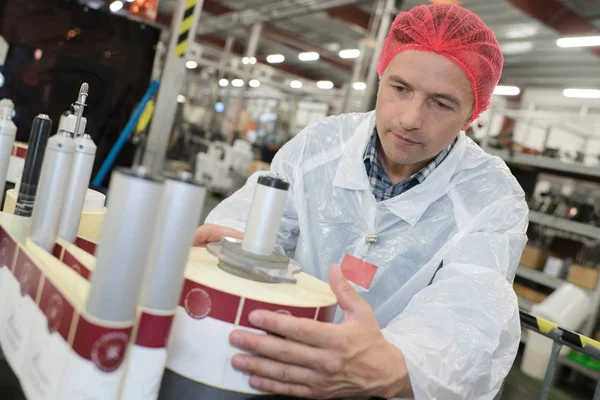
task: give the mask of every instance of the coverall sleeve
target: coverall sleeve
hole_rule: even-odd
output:
[[[511,286],[526,241],[527,217],[527,205],[521,196],[508,196],[497,200],[483,209],[470,223],[471,227],[457,243],[451,244],[443,259],[443,267],[438,271],[432,284],[415,295],[403,312],[393,319],[382,331],[387,340],[399,348],[404,355],[415,399],[441,399],[445,400],[462,399],[493,399],[499,390],[515,359],[520,338],[520,324],[517,298]]]
[[[222,202],[210,212],[204,223],[215,224],[230,227],[241,231],[245,230],[257,181],[260,176],[274,172],[290,184],[288,195],[277,239],[277,246],[281,247],[279,251],[285,252],[288,256],[292,256],[295,249],[299,232],[298,225],[298,219],[294,199],[296,176],[308,128],[305,128],[279,150],[271,163],[270,172],[261,171],[251,175],[244,186]]]

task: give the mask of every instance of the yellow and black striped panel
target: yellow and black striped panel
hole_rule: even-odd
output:
[[[175,53],[177,57],[183,57],[185,54],[188,46],[191,27],[192,27],[194,10],[196,6],[198,0],[186,0],[185,4],[184,13],[182,19],[181,25],[179,30],[177,44],[175,48]]]
[[[562,341],[578,349],[582,349],[589,345],[599,350],[600,350],[600,342],[580,334],[560,327],[554,323],[539,317],[537,317],[523,311],[520,311],[520,319],[522,325],[528,328],[541,333],[547,335],[555,328],[561,329],[562,333],[561,337]]]

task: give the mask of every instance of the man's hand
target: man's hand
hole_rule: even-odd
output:
[[[249,317],[252,324],[261,329],[278,336],[257,334],[239,330],[232,332],[230,339],[231,344],[254,355],[236,355],[232,361],[233,367],[250,375],[250,385],[257,390],[299,397],[324,399],[357,396],[373,396],[387,398],[411,393],[409,378],[403,356],[400,350],[384,339],[372,310],[343,277],[339,266],[333,266],[329,273],[330,285],[345,315],[344,320],[341,324],[326,323],[264,311],[254,311]]]
[[[238,239],[243,239],[244,233],[235,229],[218,225],[210,224],[204,224],[199,227],[195,232],[193,245],[197,247],[204,246],[210,243],[218,242],[224,236],[226,236]]]

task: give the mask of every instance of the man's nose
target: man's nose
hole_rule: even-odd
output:
[[[424,101],[418,98],[418,96],[413,96],[406,101],[402,110],[400,114],[400,123],[404,129],[408,131],[412,130],[421,129],[424,121],[425,117],[426,110],[424,106]]]

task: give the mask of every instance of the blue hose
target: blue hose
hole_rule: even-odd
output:
[[[136,125],[147,104],[158,91],[160,84],[160,80],[153,80],[150,85],[141,101],[138,105],[125,127],[120,134],[117,140],[99,170],[92,183],[96,187],[100,187],[106,176],[112,167],[118,155],[133,131]]]

